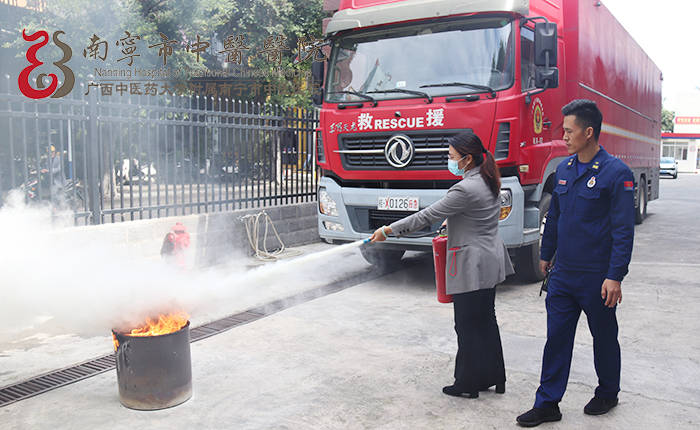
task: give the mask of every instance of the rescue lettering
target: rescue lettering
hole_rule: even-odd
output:
[[[425,127],[425,119],[422,117],[413,117],[409,118],[374,119],[374,129],[390,129],[417,128],[421,128]]]

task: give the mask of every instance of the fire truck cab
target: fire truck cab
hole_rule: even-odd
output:
[[[596,100],[605,117],[600,143],[634,170],[637,190],[638,222],[643,219],[648,201],[658,196],[661,95],[661,72],[600,2],[569,0],[340,0],[334,15],[327,21],[324,32],[331,49],[328,64],[314,63],[313,76],[324,88],[315,101],[322,106],[317,141],[317,161],[322,171],[318,191],[320,236],[330,241],[351,241],[363,238],[379,227],[406,216],[439,200],[458,179],[446,170],[449,137],[471,128],[494,156],[502,174],[500,234],[512,254],[518,275],[532,281],[543,278],[539,270],[539,243],[554,184],[555,167],[568,155],[563,140],[561,107],[575,97]],[[364,257],[375,265],[400,259],[405,250],[429,250],[436,224],[410,237],[393,238],[363,250]]]

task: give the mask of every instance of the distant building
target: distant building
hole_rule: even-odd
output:
[[[700,171],[700,157],[698,157],[698,148],[700,145],[700,116],[676,116],[674,119],[674,133],[662,133],[661,157],[674,157],[678,163],[678,168],[679,172],[696,172]]]

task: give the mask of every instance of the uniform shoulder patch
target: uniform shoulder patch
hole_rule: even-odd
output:
[[[634,189],[634,182],[632,181],[625,181],[623,182],[624,190],[629,191],[633,191]]]

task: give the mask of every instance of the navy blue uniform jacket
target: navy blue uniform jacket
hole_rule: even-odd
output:
[[[588,168],[579,176],[577,172],[577,159],[576,155],[567,158],[557,167],[554,188],[541,245],[541,260],[550,261],[557,252],[555,269],[565,270],[604,273],[608,279],[621,281],[627,273],[633,246],[635,213],[634,202],[634,178],[632,172],[623,162],[607,153],[601,146]]]

